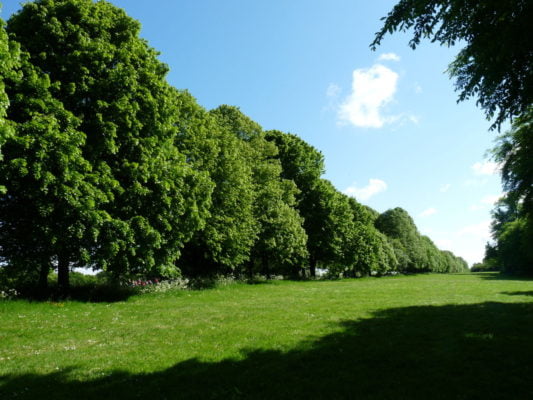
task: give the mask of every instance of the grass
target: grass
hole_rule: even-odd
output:
[[[202,291],[181,291],[135,296],[125,301],[109,303],[71,302],[57,303],[33,303],[25,301],[0,301],[0,399],[50,399],[185,398],[330,399],[334,398],[389,399],[520,399],[533,398],[533,281],[514,278],[502,279],[494,273],[425,275],[337,281],[298,282],[277,282],[259,285],[238,284]]]

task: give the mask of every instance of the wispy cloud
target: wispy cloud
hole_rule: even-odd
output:
[[[485,196],[481,199],[481,203],[488,205],[493,205],[502,197],[501,193],[500,195],[489,195]]]
[[[485,196],[480,200],[478,204],[474,204],[469,207],[469,210],[474,211],[478,211],[485,210],[490,207],[494,206],[494,205],[498,200],[502,198],[503,194],[499,194],[497,195],[489,195]]]
[[[471,166],[472,169],[476,175],[493,175],[497,173],[500,169],[500,165],[498,163],[490,161],[486,161],[482,162],[477,162]]]
[[[451,187],[452,185],[448,183],[446,184],[444,184],[440,186],[439,191],[443,193],[447,192]]]
[[[334,83],[330,83],[326,91],[326,96],[329,98],[337,98],[339,95],[341,91],[341,89],[338,85]]]
[[[457,233],[458,236],[472,236],[480,238],[486,240],[490,239],[490,227],[491,221],[487,220],[476,224],[468,225],[459,230]]]
[[[428,217],[437,213],[437,209],[430,207],[423,211],[418,215],[421,217]]]
[[[392,53],[384,53],[379,56],[378,61],[394,61],[398,62],[400,61],[400,57],[396,54],[391,52]]]
[[[397,84],[399,75],[392,70],[380,64],[376,64],[369,69],[357,69],[353,71],[352,92],[339,107],[339,117],[340,121],[349,123],[358,127],[364,127],[379,128],[391,121],[388,117],[382,115],[383,107],[392,101],[397,88]]]
[[[367,200],[373,196],[383,191],[387,190],[387,184],[383,180],[377,179],[370,179],[369,184],[363,187],[357,187],[355,184],[345,189],[344,193],[359,200]]]

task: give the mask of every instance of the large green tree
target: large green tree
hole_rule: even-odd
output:
[[[502,179],[504,190],[513,194],[517,201],[523,204],[523,212],[533,219],[533,104],[528,110],[514,121],[510,130],[499,138],[494,153],[495,158],[502,166]]]
[[[175,101],[177,105],[178,117],[176,123],[176,144],[196,170],[206,172],[214,186],[209,216],[204,227],[198,231],[186,245],[179,263],[188,275],[203,275],[232,272],[245,263],[249,261],[252,247],[256,241],[259,228],[254,213],[255,190],[252,167],[247,156],[249,149],[247,144],[234,134],[224,122],[219,120],[217,113],[204,110],[187,91],[175,91]]]
[[[487,245],[484,263],[486,267],[494,268],[495,267],[504,272],[509,273],[520,273],[533,274],[533,251],[531,244],[533,241],[533,223],[530,211],[526,211],[526,203],[518,196],[516,192],[511,191],[498,201],[493,212],[493,219],[491,228],[492,232],[493,243]]]
[[[15,69],[19,63],[19,53],[18,45],[14,42],[9,40],[4,27],[4,21],[0,18],[0,163],[2,160],[2,147],[7,139],[12,133],[12,128],[5,118],[7,109],[9,105],[9,99],[5,89],[5,79],[12,78],[16,73]],[[0,193],[6,189],[1,186],[0,187]]]
[[[353,198],[348,199],[352,213],[351,215],[353,226],[349,236],[351,252],[353,254],[352,263],[347,265],[348,269],[352,275],[368,275],[372,273],[382,274],[391,271],[396,271],[398,266],[398,262],[392,245],[387,236],[377,230],[374,225],[374,220],[380,215],[370,208],[359,203]]]
[[[30,61],[50,78],[52,96],[63,104],[64,108],[78,118],[80,123],[77,129],[86,135],[85,143],[80,144],[83,156],[89,163],[91,170],[97,177],[95,185],[110,200],[102,204],[101,210],[108,216],[99,227],[97,242],[92,251],[90,265],[107,270],[118,276],[129,273],[156,274],[176,274],[175,262],[179,257],[181,248],[204,223],[208,208],[212,186],[204,175],[195,171],[175,146],[174,130],[176,111],[171,89],[165,80],[168,68],[158,60],[156,51],[139,38],[140,24],[126,15],[124,11],[104,1],[78,0],[39,0],[26,5],[8,21],[8,32],[30,56]],[[67,259],[61,262],[70,267],[75,260]]]
[[[396,31],[406,31],[412,28],[414,33],[409,43],[414,50],[424,38],[448,46],[458,44],[463,46],[449,68],[450,76],[454,78],[460,101],[473,97],[477,99],[478,105],[485,111],[487,118],[494,118],[493,127],[498,127],[507,119],[522,115],[533,102],[533,43],[530,39],[533,16],[533,2],[526,0],[400,0],[384,19],[384,23],[371,45],[374,50],[380,44],[386,35]]]
[[[328,223],[327,216],[332,210],[327,207],[331,203],[327,198],[332,199],[336,190],[330,185],[321,181],[321,176],[324,172],[324,158],[320,152],[297,136],[279,131],[274,130],[266,132],[266,139],[274,143],[278,150],[276,157],[281,162],[281,177],[294,182],[298,190],[296,194],[296,202],[295,206],[303,220],[303,224],[307,237],[307,247],[309,258],[310,273],[313,277],[316,272],[317,262],[328,263],[335,252],[331,246],[338,247],[334,242],[332,236],[326,236],[333,233],[332,226]],[[326,233],[326,225],[330,226]],[[320,234],[321,230],[324,230],[324,234]],[[333,240],[328,243],[328,238]]]
[[[7,137],[3,150],[4,158],[0,163],[0,184],[8,190],[0,198],[0,259],[6,262],[14,275],[30,284],[38,279],[42,289],[46,288],[48,272],[54,265],[58,267],[58,277],[61,288],[66,290],[68,286],[68,260],[78,267],[90,263],[90,253],[94,246],[99,224],[107,217],[106,213],[98,210],[98,205],[106,201],[106,196],[95,187],[96,177],[92,172],[90,164],[84,158],[80,149],[85,141],[85,135],[77,129],[81,122],[64,108],[50,93],[52,89],[48,76],[32,66],[26,53],[22,53],[19,65],[10,76],[5,78],[5,89],[11,101],[6,113],[13,133]]]
[[[412,272],[422,270],[428,270],[426,265],[424,251],[419,233],[412,219],[406,211],[399,207],[385,211],[379,216],[375,223],[377,229],[392,239],[392,242],[396,252],[400,270]]]
[[[253,268],[254,264],[262,272],[268,275],[275,272],[285,275],[296,275],[307,255],[306,243],[307,236],[302,226],[303,221],[295,207],[295,195],[299,192],[292,180],[283,178],[281,162],[277,157],[279,151],[275,143],[266,139],[265,134],[260,126],[242,113],[238,108],[224,105],[212,111],[219,123],[231,131],[245,146],[243,150],[246,155],[248,164],[251,168],[254,186],[254,204],[253,211],[258,230],[256,239],[251,252],[252,262],[248,267]]]

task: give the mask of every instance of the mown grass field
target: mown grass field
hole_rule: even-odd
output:
[[[116,303],[32,303],[24,301],[0,301],[0,399],[48,399],[187,398],[358,399],[522,399],[533,398],[533,281],[486,274],[424,275],[338,281],[282,282],[254,285],[236,284],[221,288],[201,291],[180,291],[137,296]]]

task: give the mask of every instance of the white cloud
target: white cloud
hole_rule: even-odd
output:
[[[394,61],[398,62],[400,61],[400,57],[396,54],[391,52],[392,53],[384,53],[379,56],[378,61]]]
[[[350,123],[358,127],[364,127],[381,128],[384,124],[393,122],[394,118],[388,117],[381,115],[383,107],[392,101],[397,88],[397,84],[399,76],[396,72],[380,64],[375,64],[371,68],[365,69],[357,69],[353,71],[352,92],[339,107],[338,116],[341,121]]]
[[[485,196],[481,199],[479,204],[470,205],[469,210],[474,211],[478,211],[485,210],[489,207],[488,206],[492,207],[498,200],[502,198],[503,194],[498,194],[500,195],[489,195]]]
[[[466,226],[459,230],[457,233],[458,236],[472,236],[486,240],[490,239],[490,227],[491,221],[487,220],[480,223]]]
[[[354,185],[349,187],[343,191],[344,193],[349,196],[357,198],[359,200],[367,200],[374,195],[384,191],[387,189],[387,184],[383,180],[377,179],[370,179],[368,185],[364,187],[360,188]]]
[[[451,187],[452,185],[448,183],[446,184],[444,184],[440,186],[439,191],[443,193],[447,192]]]
[[[490,161],[486,161],[482,162],[477,162],[471,166],[472,169],[476,175],[493,175],[497,173],[500,169],[500,165],[498,163]]]
[[[489,195],[487,196],[486,196],[481,199],[481,203],[493,206],[502,196],[503,195]]]
[[[329,98],[337,98],[341,91],[341,89],[338,85],[334,83],[330,83],[326,91],[326,96]]]
[[[414,115],[408,115],[407,117],[409,121],[410,121],[416,125],[418,125],[420,121],[420,118]]]
[[[435,214],[438,211],[435,208],[431,207],[430,207],[419,214],[420,217],[427,217]]]
[[[415,93],[417,94],[421,94],[423,91],[422,87],[419,85],[421,84],[415,83],[414,88]]]

